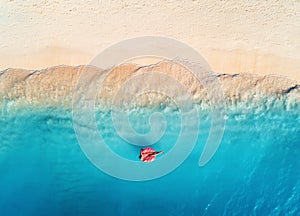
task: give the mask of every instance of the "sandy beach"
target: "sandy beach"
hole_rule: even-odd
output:
[[[174,0],[166,1],[125,1],[105,2],[91,1],[87,2],[78,0],[62,2],[34,1],[30,0],[25,2],[11,1],[2,1],[0,9],[1,18],[0,45],[0,71],[7,68],[40,69],[63,64],[72,66],[89,64],[94,57],[104,49],[122,40],[139,36],[154,35],[169,37],[184,42],[198,51],[208,62],[214,71],[218,73],[253,73],[262,75],[273,74],[282,75],[299,82],[300,78],[300,2],[296,0],[287,2],[283,0],[269,2],[238,0],[222,1],[187,1],[183,2]]]

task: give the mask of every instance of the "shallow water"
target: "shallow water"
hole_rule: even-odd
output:
[[[198,161],[209,132],[210,124],[209,115],[205,114],[201,115],[201,122],[197,144],[187,159],[174,171],[160,178],[149,181],[133,182],[117,179],[102,172],[89,161],[80,148],[74,132],[71,112],[57,108],[51,109],[26,109],[11,111],[2,111],[0,115],[0,174],[0,215],[242,215],[300,215],[300,209],[300,118],[299,111],[295,109],[287,111],[282,109],[264,110],[259,112],[247,111],[232,111],[227,114],[226,129],[221,145],[211,161],[204,167],[198,167]],[[138,161],[139,147],[128,144],[118,137],[112,126],[109,112],[98,112],[96,116],[99,130],[111,149],[125,159]],[[165,135],[154,147],[158,150],[163,150],[167,153],[160,157],[167,157],[168,152],[176,141],[176,134],[180,128],[180,120],[176,112],[167,113],[168,126]],[[132,113],[133,128],[142,133],[147,133],[149,127],[147,120],[148,113]]]

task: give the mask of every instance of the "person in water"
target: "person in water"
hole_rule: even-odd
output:
[[[144,162],[150,162],[155,161],[153,160],[157,157],[155,156],[161,154],[165,153],[162,151],[156,151],[152,148],[146,147],[148,148],[145,148],[141,149],[139,157],[140,160]]]

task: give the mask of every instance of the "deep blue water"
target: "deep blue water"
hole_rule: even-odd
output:
[[[205,114],[201,115],[200,132],[196,146],[187,159],[175,170],[167,175],[157,179],[149,181],[134,182],[121,180],[107,175],[94,166],[83,153],[79,145],[74,132],[71,112],[59,108],[47,109],[36,109],[9,111],[1,110],[0,119],[0,215],[155,215],[300,215],[300,115],[297,109],[287,111],[282,109],[263,110],[256,112],[250,110],[242,111],[231,111],[227,115],[226,129],[221,145],[211,161],[204,167],[198,167],[198,161],[207,137],[210,126],[209,116]],[[97,113],[98,127],[110,148],[122,157],[138,161],[139,147],[128,145],[117,137],[111,125],[110,113]],[[155,146],[156,150],[166,150],[165,157],[176,140],[176,131],[180,125],[176,113],[167,116],[168,128],[164,137]],[[145,124],[140,123],[134,126],[139,132],[146,133],[149,129],[147,123],[144,118]],[[133,119],[142,115],[136,115]]]

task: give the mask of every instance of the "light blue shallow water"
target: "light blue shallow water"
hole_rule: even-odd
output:
[[[228,114],[225,133],[219,149],[210,162],[204,167],[198,167],[198,160],[206,140],[210,126],[209,119],[205,114],[201,116],[201,125],[197,144],[190,156],[176,170],[161,178],[150,181],[140,182],[134,182],[124,181],[110,176],[102,172],[92,165],[81,150],[74,132],[71,112],[57,108],[55,109],[31,109],[0,113],[0,215],[162,215],[300,215],[300,118],[298,109],[287,111],[281,109],[267,110],[255,113],[250,110],[244,112],[236,111]],[[110,148],[121,156],[131,160],[138,160],[139,147],[128,145],[117,136],[111,124],[110,113],[97,113],[98,127],[107,143],[110,143]],[[176,141],[176,133],[180,125],[177,113],[172,113],[167,116],[168,126],[165,136],[155,145],[156,149],[168,152]],[[140,123],[134,126],[139,132],[145,133],[149,130],[148,125]],[[142,115],[133,116],[132,122]]]

